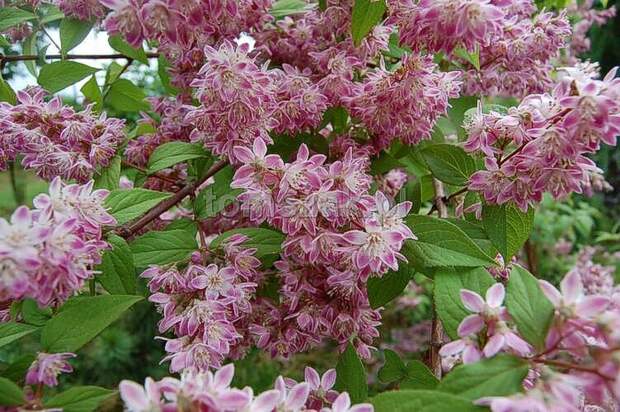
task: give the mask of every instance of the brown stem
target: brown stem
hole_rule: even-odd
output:
[[[433,300],[433,306],[431,326],[430,353],[429,365],[431,370],[438,379],[441,379],[442,373],[441,360],[439,352],[443,339],[443,329],[437,313],[435,309],[435,304]],[[435,192],[435,200],[434,204],[438,212],[439,218],[448,218],[448,210],[445,201],[445,193],[443,183],[433,177],[433,184]]]
[[[56,60],[60,59],[67,60],[82,59],[86,60],[109,59],[115,59],[119,58],[130,59],[132,58],[119,53],[114,54],[68,54],[64,57],[60,54],[52,54],[42,57],[45,59]],[[37,55],[0,55],[0,61],[3,65],[6,62],[26,61],[33,60],[37,60],[41,57]],[[159,58],[159,53],[155,52],[145,52],[147,58]]]
[[[538,271],[538,263],[537,254],[533,244],[529,238],[524,245],[528,267],[532,274],[537,275]]]
[[[564,369],[570,369],[583,372],[590,373],[597,375],[604,379],[614,379],[610,377],[603,374],[599,371],[597,369],[580,365],[571,363],[553,360],[547,359],[533,359],[533,362],[540,363],[551,366],[553,366]]]
[[[167,182],[174,185],[179,186],[177,187],[183,186],[184,182],[180,180],[176,180],[160,173],[155,173],[149,174],[145,168],[122,159],[122,164],[123,166],[135,169],[142,173],[143,173],[147,176],[151,176]]]
[[[143,228],[162,214],[183,200],[187,196],[193,194],[203,183],[228,164],[228,160],[220,160],[213,165],[202,178],[198,179],[196,182],[186,185],[172,196],[160,202],[141,217],[130,224],[122,226],[116,229],[116,233],[123,238],[130,238]]]

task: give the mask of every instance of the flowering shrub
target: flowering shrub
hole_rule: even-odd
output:
[[[576,194],[589,195],[609,187],[592,156],[620,136],[620,82],[614,69],[605,74],[578,55],[589,49],[588,29],[614,16],[615,8],[588,1],[446,0],[196,0],[163,2],[156,0],[16,0],[1,3],[0,40],[10,53],[0,56],[0,69],[23,60],[38,84],[16,91],[0,77],[0,163],[20,204],[7,219],[0,217],[0,345],[21,351],[20,340],[30,341],[17,361],[0,359],[0,407],[6,411],[29,410],[231,411],[334,412],[480,410],[504,411],[615,410],[620,406],[620,297],[613,275],[615,268],[595,261],[596,248],[585,248],[557,286],[551,274],[539,273],[531,255],[530,233],[543,197],[560,202]],[[75,360],[88,355],[81,349],[122,316],[128,316],[136,304],[158,315],[157,327],[170,377],[147,377],[147,365],[139,365],[144,385],[125,378],[112,388],[69,385],[67,375],[80,372]],[[279,376],[269,390],[250,387],[233,372],[252,350],[285,362],[315,353],[338,352],[338,361],[322,375],[307,365],[301,382]],[[107,33],[114,54],[70,54],[93,28]],[[50,185],[28,205],[15,176],[30,172]],[[158,87],[138,87],[127,72],[133,64],[147,72],[150,59],[157,59]],[[81,81],[79,100],[72,106],[57,93]],[[120,59],[104,71],[78,61]],[[554,244],[559,255],[568,255],[573,245],[561,237]],[[59,43],[47,30],[58,25]],[[402,314],[423,311],[413,322]],[[60,54],[48,53],[48,39]]]

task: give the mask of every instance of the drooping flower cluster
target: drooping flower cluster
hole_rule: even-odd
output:
[[[39,87],[33,87],[17,92],[18,103],[14,106],[0,102],[0,170],[6,169],[8,162],[14,161],[23,156],[22,165],[26,168],[35,170],[40,177],[50,180],[57,176],[82,182],[89,180],[97,169],[108,165],[124,137],[124,120],[109,118],[104,114],[97,116],[93,114],[89,105],[81,113],[64,104],[57,96],[46,102],[47,93]]]
[[[107,13],[107,10],[103,3],[98,0],[51,0],[66,16],[70,16],[80,20],[93,21],[99,21],[103,19]]]
[[[513,2],[504,2],[506,6],[498,6],[489,0],[466,0],[462,1],[446,0],[394,0],[389,2],[390,10],[390,17],[387,22],[396,24],[399,28],[400,41],[417,51],[426,50],[433,52],[443,51],[449,53],[458,47],[462,47],[473,52],[477,46],[489,45],[494,37],[500,36],[508,23],[504,9]]]
[[[114,218],[107,213],[102,203],[108,192],[104,190],[92,190],[93,185],[92,181],[83,185],[63,183],[60,178],[54,178],[49,187],[49,194],[38,195],[34,200],[34,209],[30,210],[25,206],[20,206],[13,214],[9,222],[0,217],[0,301],[33,298],[42,306],[58,305],[81,289],[85,281],[93,276],[93,266],[100,262],[100,251],[108,246],[102,239],[102,227],[115,224]]]
[[[468,95],[478,94],[520,96],[532,93],[541,93],[552,84],[549,74],[552,68],[549,62],[565,44],[571,33],[570,25],[564,14],[557,15],[549,12],[536,13],[537,9],[533,1],[475,0],[458,1],[452,0],[394,0],[390,3],[390,15],[388,22],[399,26],[400,42],[417,51],[445,52],[450,55],[457,49],[478,53],[480,68],[475,68],[464,59],[455,58],[463,64],[464,93]]]
[[[247,332],[247,325],[251,318],[253,310],[253,299],[260,276],[257,270],[261,263],[254,255],[256,249],[245,249],[239,246],[248,238],[241,235],[233,235],[227,239],[222,246],[224,259],[213,258],[216,263],[205,264],[202,255],[197,253],[186,268],[179,270],[175,266],[167,267],[152,266],[140,275],[148,280],[148,286],[152,294],[148,299],[156,304],[163,316],[159,324],[159,332],[173,331],[176,338],[166,340],[165,349],[170,354],[163,360],[171,360],[170,368],[174,373],[187,368],[206,370],[211,367],[219,367],[226,357],[239,357],[250,344]]]
[[[229,364],[214,372],[198,372],[194,370],[186,370],[179,379],[167,377],[158,382],[148,377],[143,385],[130,381],[122,381],[119,386],[120,394],[129,412],[139,412],[177,410],[184,405],[190,404],[199,410],[206,410],[216,412],[269,412],[273,411],[286,412],[373,412],[373,407],[369,404],[360,404],[352,406],[348,392],[339,393],[332,389],[335,383],[336,373],[334,369],[327,370],[322,377],[313,368],[305,367],[305,382],[298,383],[288,378],[278,377],[273,388],[255,396],[251,387],[239,389],[230,386],[234,376],[234,365]]]
[[[464,364],[478,361],[483,357],[492,357],[501,351],[512,352],[523,356],[531,353],[532,349],[509,325],[510,317],[503,304],[505,293],[504,284],[496,283],[488,289],[484,300],[475,292],[461,288],[460,295],[464,306],[474,314],[467,316],[460,324],[458,328],[458,334],[460,338],[443,346],[440,351],[440,355],[444,357],[444,363],[450,366],[454,361],[453,357],[461,357]],[[482,342],[483,346],[479,346],[479,335],[482,336]]]
[[[186,114],[185,121],[193,124],[195,128],[191,135],[192,141],[200,141],[215,154],[224,155],[233,161],[237,160],[233,150],[234,146],[251,146],[255,139],[259,138],[269,145],[272,141],[268,131],[296,133],[318,125],[326,108],[326,99],[305,74],[289,66],[285,66],[281,69],[268,70],[264,67],[258,67],[255,58],[251,57],[247,42],[238,47],[226,41],[219,49],[207,47],[205,51],[207,62],[202,68],[197,79],[190,84],[197,89],[196,96],[202,105]]]
[[[43,384],[48,386],[53,387],[58,385],[58,376],[62,373],[69,373],[74,370],[67,360],[77,356],[73,353],[54,353],[52,354],[40,352],[27,371],[25,379],[26,384],[33,385]]]
[[[354,71],[365,67],[378,56],[380,51],[387,49],[389,36],[393,28],[378,23],[358,46],[354,45],[351,36],[351,16],[353,1],[327,0],[325,4],[325,10],[320,10],[315,7],[310,7],[304,12],[289,16],[267,25],[255,34],[260,49],[265,52],[270,60],[279,64],[289,64],[301,70],[310,70],[313,79],[328,98],[331,106],[338,106],[341,97],[350,95]]]
[[[458,72],[440,73],[431,56],[409,55],[403,58],[401,67],[392,73],[381,67],[368,75],[363,83],[354,85],[352,96],[342,98],[352,116],[360,119],[373,137],[375,146],[379,148],[386,148],[393,139],[400,139],[407,144],[418,144],[421,140],[430,138],[431,132],[438,118],[446,113],[449,106],[448,99],[458,97],[460,88]]]
[[[570,55],[567,63],[573,64],[578,62],[578,56],[590,50],[591,46],[591,42],[587,35],[590,29],[594,26],[599,26],[603,25],[610,19],[616,15],[616,8],[614,4],[608,8],[598,9],[594,7],[594,0],[586,0],[582,1],[574,1],[569,4],[567,8],[567,12],[576,22],[573,26],[573,31],[570,43]]]
[[[258,337],[258,346],[276,355],[288,355],[309,349],[328,337],[335,339],[343,347],[355,335],[354,344],[361,355],[369,357],[369,346],[378,334],[379,312],[369,307],[365,284],[369,276],[380,276],[389,270],[398,268],[398,259],[405,260],[399,251],[405,240],[415,238],[403,220],[411,206],[408,201],[391,208],[383,193],[377,192],[374,198],[369,195],[371,178],[366,172],[367,159],[353,157],[351,149],[342,159],[325,165],[326,156],[319,154],[311,155],[307,147],[302,144],[294,162],[286,163],[277,155],[266,155],[267,149],[262,140],[256,139],[252,150],[241,146],[234,147],[236,158],[243,164],[235,173],[232,186],[245,190],[238,197],[241,207],[252,223],[257,225],[266,222],[282,231],[287,236],[282,245],[282,260],[275,263],[280,281],[281,304],[265,302],[265,315],[250,328]]]
[[[566,69],[567,73],[559,85],[549,94],[527,96],[518,107],[509,109],[507,115],[496,112],[484,113],[480,104],[477,112],[464,126],[469,134],[465,147],[468,151],[481,153],[485,156],[486,170],[476,172],[470,179],[469,190],[481,192],[487,202],[501,204],[513,200],[522,210],[527,210],[530,204],[540,202],[543,193],[549,192],[556,198],[561,198],[573,192],[582,193],[591,186],[592,175],[600,172],[586,155],[597,151],[602,143],[616,145],[616,137],[620,132],[620,106],[617,101],[620,94],[620,79],[615,79],[616,69],[612,70],[603,80],[593,79],[576,69]]]
[[[192,141],[199,141],[204,143],[207,149],[218,155],[224,155],[235,161],[233,149],[236,145],[250,146],[255,139],[260,139],[268,145],[273,141],[267,132],[276,125],[272,115],[276,105],[275,97],[273,93],[273,81],[265,68],[258,67],[254,58],[250,57],[248,45],[235,46],[227,41],[217,50],[210,47],[205,48],[207,63],[199,72],[199,77],[190,84],[197,89],[196,96],[202,105],[186,115],[186,119],[196,127],[191,136]]]
[[[101,3],[111,10],[103,22],[103,26],[108,33],[122,35],[131,45],[138,46],[145,40],[154,40],[158,42],[158,48],[172,63],[171,68],[172,82],[182,88],[187,88],[208,56],[203,49],[205,45],[212,46],[224,40],[235,40],[242,32],[251,33],[253,29],[261,27],[273,18],[269,13],[273,0],[221,0],[162,2],[158,0],[102,0]]]

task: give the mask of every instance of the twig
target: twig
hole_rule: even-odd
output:
[[[12,161],[9,165],[9,170],[10,180],[14,196],[17,206],[24,204],[24,196],[23,187],[17,183],[17,175],[15,165]]]
[[[129,57],[119,53],[115,54],[68,54],[63,57],[61,54],[52,54],[43,56],[44,59],[53,60],[57,60],[61,59],[66,60],[73,60],[77,59],[90,60],[113,59],[117,59],[121,58],[126,59],[132,59]],[[41,57],[37,55],[32,55],[0,55],[0,62],[10,62],[34,60],[37,60]],[[160,53],[152,52],[145,53],[147,58],[158,58]]]
[[[44,27],[40,27],[42,32],[44,33],[44,34],[52,43],[58,50],[62,50],[60,46],[52,37],[47,31]]]
[[[162,201],[152,208],[144,215],[129,225],[122,226],[116,229],[116,233],[123,238],[130,238],[143,228],[162,214],[183,200],[187,196],[192,194],[208,179],[223,168],[228,164],[228,160],[220,160],[211,167],[204,176],[193,183],[187,185],[170,197]]]
[[[439,380],[442,375],[441,359],[439,354],[439,350],[443,339],[443,329],[437,313],[435,309],[435,303],[433,300],[433,307],[431,327],[430,352],[430,369]],[[435,192],[435,200],[434,205],[438,212],[439,218],[448,218],[448,210],[445,201],[445,193],[443,183],[433,177],[433,185]]]
[[[143,167],[134,164],[126,160],[122,160],[122,164],[123,166],[135,169],[142,173],[143,173],[147,176],[151,176],[175,185],[181,187],[184,183],[184,181],[174,179],[168,176],[162,174],[158,172],[149,174],[147,170]]]
[[[537,275],[538,271],[538,267],[537,256],[536,251],[529,237],[525,242],[524,247],[526,254],[527,264],[529,269],[532,274]]]

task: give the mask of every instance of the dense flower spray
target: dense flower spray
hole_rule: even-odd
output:
[[[482,194],[486,202],[502,204],[512,200],[524,211],[532,204],[540,202],[543,193],[549,192],[556,198],[562,198],[573,192],[580,193],[588,190],[592,183],[592,176],[601,172],[586,155],[598,151],[601,144],[616,145],[616,137],[620,132],[620,107],[617,102],[620,91],[620,80],[615,79],[615,68],[602,80],[591,78],[589,73],[576,69],[567,69],[561,81],[551,94],[531,95],[524,99],[518,107],[512,108],[505,115],[497,112],[484,113],[482,105],[465,126],[470,134],[464,148],[470,151],[482,153],[485,157],[486,169],[475,173],[471,178],[469,188]]]
[[[93,185],[92,181],[83,185],[63,183],[59,177],[50,182],[49,194],[41,194],[34,199],[35,208],[31,210],[21,205],[12,215],[10,221],[0,218],[0,266],[2,274],[0,278],[0,301],[21,299],[27,297],[35,299],[42,306],[56,306],[63,302],[81,289],[85,281],[94,276],[93,266],[100,262],[100,252],[108,246],[102,238],[102,227],[116,224],[113,217],[108,214],[102,203],[108,192],[104,190],[92,190]]]
[[[336,379],[336,370],[330,369],[321,376],[313,368],[305,367],[305,381],[298,383],[288,378],[278,377],[273,389],[255,395],[250,387],[239,389],[230,386],[234,376],[234,366],[229,364],[213,372],[199,372],[190,369],[184,372],[180,379],[168,377],[158,382],[148,377],[143,386],[131,381],[122,381],[119,387],[121,396],[128,410],[132,412],[145,412],[153,410],[175,410],[186,404],[190,404],[202,410],[237,412],[269,412],[274,410],[285,412],[317,411],[330,412],[373,412],[373,406],[366,403],[353,405],[347,392],[339,393],[332,389]]]
[[[86,107],[84,111],[78,112],[68,106],[63,105],[61,99],[56,96],[45,102],[48,93],[36,86],[17,93],[18,104],[14,106],[0,102],[0,170],[6,169],[8,162],[14,161],[23,155],[22,166],[34,169],[40,177],[50,180],[56,176],[86,182],[91,178],[97,169],[107,166],[124,138],[124,120],[109,118],[104,114],[97,116],[93,114],[91,106]]]

